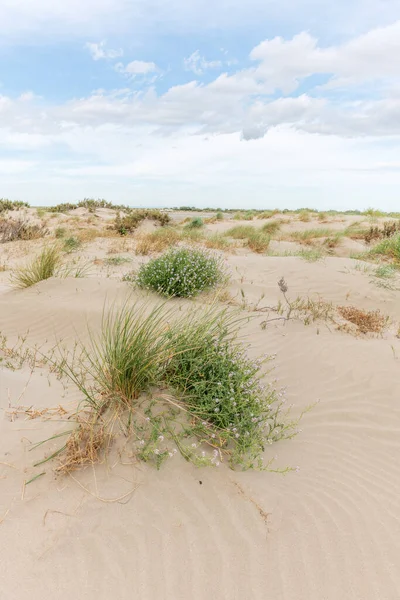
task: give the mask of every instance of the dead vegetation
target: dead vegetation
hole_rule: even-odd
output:
[[[13,220],[15,219],[0,219],[0,243],[4,243],[18,240],[22,240],[24,241],[38,239],[43,237],[49,233],[47,228],[42,224],[30,224],[27,220],[21,219]]]
[[[379,310],[371,311],[365,311],[354,306],[338,306],[337,309],[340,315],[355,326],[358,332],[365,334],[370,333],[382,333],[388,326],[390,322],[389,318],[381,313]]]

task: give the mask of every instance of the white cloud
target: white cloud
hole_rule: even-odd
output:
[[[338,0],[334,2],[326,0],[247,0],[225,0],[218,2],[212,0],[107,0],[0,0],[0,27],[1,41],[20,39],[24,42],[33,38],[40,43],[52,37],[58,40],[74,36],[86,39],[95,35],[100,39],[120,34],[148,41],[148,33],[159,31],[168,34],[185,31],[187,33],[208,31],[212,25],[215,31],[219,28],[225,31],[240,30],[260,32],[263,23],[282,29],[300,30],[312,27],[315,33],[327,32],[342,35],[354,35],[374,27],[387,25],[400,15],[400,0],[392,0],[385,2],[381,0]]]
[[[318,41],[308,33],[302,32],[287,41],[279,37],[264,41],[252,50],[250,57],[259,63],[254,72],[255,79],[265,84],[267,90],[272,89],[279,89],[286,93],[290,93],[297,88],[301,80],[311,75],[324,74],[331,76],[329,87],[355,84],[360,82],[396,78],[400,75],[400,20],[386,27],[376,29],[340,45],[324,47],[318,46]]]
[[[144,202],[177,204],[206,197],[205,203],[221,204],[220,197],[227,198],[227,204],[244,204],[250,194],[255,206],[276,204],[318,204],[318,198],[324,198],[319,207],[337,206],[345,196],[347,206],[375,204],[374,198],[385,198],[386,208],[395,207],[400,183],[400,171],[397,166],[400,147],[400,21],[353,37],[350,41],[328,45],[321,43],[309,33],[303,32],[288,40],[278,37],[261,42],[252,50],[250,66],[229,74],[223,73],[207,84],[196,81],[174,86],[160,94],[151,86],[132,92],[132,86],[114,91],[98,90],[88,96],[51,106],[28,92],[15,99],[0,95],[0,151],[15,154],[13,170],[22,168],[23,176],[17,180],[4,166],[0,179],[4,192],[32,198],[33,190],[45,180],[48,195],[61,186],[66,197],[79,188],[79,194],[107,195],[111,200],[129,201],[133,196]],[[136,60],[126,64],[118,63],[115,68],[128,77],[147,82],[157,71],[156,63]],[[204,71],[210,64],[197,52],[187,59],[187,68]],[[304,83],[306,77],[322,75],[327,83],[318,86]],[[108,51],[103,42],[91,49],[99,61]],[[33,162],[19,161],[18,153],[35,153]],[[369,98],[364,92],[371,84],[375,94]]]
[[[147,75],[157,70],[157,65],[153,62],[148,62],[137,60],[135,60],[124,66],[121,62],[115,65],[115,69],[119,72],[134,77],[138,75]]]
[[[84,45],[89,51],[92,57],[95,61],[102,59],[114,59],[123,56],[123,49],[107,49],[104,41],[98,43],[88,42]]]
[[[203,74],[206,70],[218,68],[222,66],[222,62],[218,60],[210,61],[206,61],[205,57],[201,56],[199,50],[197,50],[188,57],[184,59],[184,66],[185,70],[194,72],[195,74],[199,75]]]

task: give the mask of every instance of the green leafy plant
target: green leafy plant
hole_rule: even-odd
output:
[[[158,258],[152,260],[140,267],[136,280],[138,285],[143,288],[150,289],[167,296],[192,297],[207,289],[211,288],[222,282],[226,277],[221,258],[201,249],[182,247],[184,248],[172,248]]]

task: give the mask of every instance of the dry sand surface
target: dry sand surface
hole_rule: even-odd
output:
[[[32,445],[69,428],[68,416],[81,399],[76,389],[39,364],[33,371],[26,362],[19,370],[0,366],[0,600],[96,600],[206,600],[399,600],[400,592],[400,341],[396,334],[400,313],[399,290],[375,285],[369,272],[349,257],[331,256],[312,263],[295,256],[267,256],[240,249],[225,256],[231,274],[230,295],[241,300],[243,291],[248,311],[259,302],[259,308],[276,304],[280,297],[277,281],[284,275],[291,296],[321,298],[336,305],[351,304],[366,310],[378,310],[392,318],[392,326],[381,335],[351,335],[323,321],[306,325],[299,320],[271,322],[264,330],[260,325],[267,313],[250,312],[254,318],[242,329],[253,357],[266,353],[277,355],[267,379],[286,389],[295,414],[319,401],[301,420],[301,431],[294,439],[273,444],[266,452],[266,460],[277,454],[276,466],[300,467],[286,475],[257,471],[235,472],[226,467],[197,469],[177,455],[158,470],[146,464],[113,455],[107,463],[77,471],[70,476],[54,476],[55,459],[38,468],[32,465],[58,448],[57,440],[32,450]],[[0,246],[0,262],[7,262],[9,268],[0,274],[0,330],[11,345],[19,335],[27,335],[26,344],[46,351],[58,341],[72,348],[76,338],[86,339],[87,324],[98,331],[104,304],[131,293],[129,284],[121,281],[121,275],[146,259],[133,255],[134,241],[102,237],[85,244],[78,254],[92,262],[92,271],[84,279],[50,279],[25,290],[13,290],[8,283],[8,271],[25,260],[42,242],[14,242]],[[104,262],[113,243],[132,263],[111,267]],[[28,408],[47,412],[29,419]],[[46,473],[28,485],[23,484],[40,472]],[[215,223],[208,227],[223,230],[228,224]]]

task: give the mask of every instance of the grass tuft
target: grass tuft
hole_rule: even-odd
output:
[[[43,249],[40,254],[24,267],[18,268],[11,277],[11,283],[18,288],[27,288],[41,281],[49,278],[55,276],[57,269],[60,267],[61,259],[60,249],[56,246],[50,246]]]

